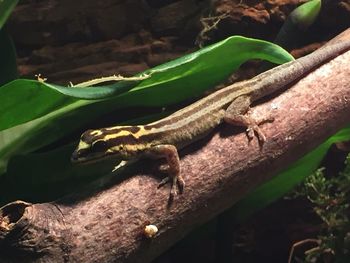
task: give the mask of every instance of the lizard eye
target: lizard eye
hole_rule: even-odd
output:
[[[105,141],[101,140],[98,141],[92,144],[92,150],[95,152],[104,152],[106,149],[107,143]]]

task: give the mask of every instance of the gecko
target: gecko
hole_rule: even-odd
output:
[[[79,143],[71,157],[72,163],[85,163],[110,158],[115,158],[119,160],[136,160],[142,157],[151,158],[164,158],[166,162],[166,171],[168,176],[161,181],[159,185],[163,185],[169,182],[171,184],[170,199],[177,195],[178,190],[183,191],[185,183],[181,172],[178,151],[184,147],[204,137],[222,122],[232,125],[247,127],[247,135],[250,141],[256,136],[261,143],[265,142],[266,138],[259,126],[262,122],[253,119],[247,114],[252,103],[281,89],[299,79],[304,75],[329,60],[350,49],[350,41],[342,41],[321,48],[308,55],[273,68],[250,79],[238,82],[221,89],[162,119],[145,125],[125,126],[117,126],[85,131],[81,136]]]

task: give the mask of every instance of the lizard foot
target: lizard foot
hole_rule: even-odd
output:
[[[168,145],[157,145],[147,150],[148,155],[154,158],[165,158],[167,165],[165,170],[168,174],[168,177],[161,181],[158,188],[169,182],[171,183],[170,202],[177,194],[177,186],[182,193],[184,186],[184,181],[180,174],[180,163],[178,153],[176,147],[173,145]],[[164,168],[161,169],[164,170]]]
[[[163,179],[158,185],[158,189],[159,188],[170,182],[171,184],[170,196],[169,199],[172,200],[173,200],[176,195],[178,194],[177,190],[179,189],[180,193],[182,193],[184,189],[185,185],[185,182],[181,175],[177,175],[179,176],[168,176]]]
[[[265,136],[259,127],[262,123],[274,121],[272,117],[267,117],[263,119],[258,121],[252,118],[250,109],[251,101],[251,97],[247,96],[248,95],[244,95],[236,98],[229,106],[225,111],[224,120],[226,123],[238,126],[242,126],[247,128],[246,133],[247,131],[248,140],[250,141],[256,136],[258,139],[260,144],[263,144],[266,140]]]
[[[263,119],[258,121],[255,120],[250,118],[246,130],[249,141],[251,141],[255,136],[256,135],[260,143],[264,143],[266,141],[266,137],[262,131],[259,126],[267,122],[273,122],[275,118],[271,117],[267,117]]]

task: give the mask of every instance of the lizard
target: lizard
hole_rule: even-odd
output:
[[[152,158],[165,158],[167,177],[160,182],[159,186],[171,182],[170,199],[174,198],[178,191],[183,192],[185,182],[181,173],[178,150],[204,137],[222,122],[233,125],[246,127],[247,135],[250,140],[257,136],[258,140],[263,143],[266,139],[259,126],[262,122],[256,121],[247,114],[252,103],[279,90],[297,80],[307,73],[340,54],[350,49],[350,41],[343,41],[320,48],[308,55],[273,68],[250,79],[238,82],[221,89],[162,119],[145,125],[125,126],[117,126],[85,131],[81,136],[79,143],[71,157],[72,163],[84,163],[109,158],[114,158],[124,160],[136,160],[141,157]]]

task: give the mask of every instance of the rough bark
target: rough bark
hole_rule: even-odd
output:
[[[255,139],[248,145],[246,136],[242,130],[223,125],[213,134],[203,141],[193,145],[181,153],[181,170],[187,184],[184,193],[179,195],[170,206],[167,201],[169,191],[167,187],[156,189],[160,179],[142,170],[128,169],[122,170],[123,178],[114,175],[100,180],[82,192],[50,203],[32,204],[19,201],[8,204],[0,209],[0,257],[2,261],[20,262],[24,260],[36,262],[148,262],[164,251],[196,226],[208,220],[229,207],[257,186],[271,178],[278,172],[319,144],[350,121],[350,69],[349,64],[350,52],[346,52],[312,72],[296,83],[286,91],[253,108],[252,116],[265,116],[272,113],[275,118],[273,123],[265,124],[262,128],[268,139],[261,149]],[[152,239],[143,238],[142,232],[145,224],[155,224],[159,229],[158,235]],[[345,39],[350,39],[350,29],[341,36]]]

